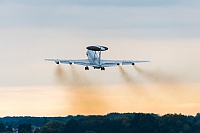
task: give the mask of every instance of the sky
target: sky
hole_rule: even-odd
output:
[[[200,99],[198,95],[200,86],[200,25],[199,10],[200,2],[197,0],[170,0],[166,1],[156,0],[87,0],[43,0],[39,1],[25,0],[0,0],[0,58],[1,62],[0,69],[0,117],[9,116],[62,116],[82,114],[88,115],[93,114],[106,114],[112,112],[133,112],[156,113],[162,115],[168,113],[180,113],[188,115],[196,115],[200,109]],[[85,71],[83,66],[55,65],[55,63],[43,61],[46,58],[73,59],[79,59],[86,58],[86,47],[90,45],[102,45],[106,46],[110,49],[103,53],[102,58],[111,59],[151,60],[151,63],[142,63],[135,66],[127,66],[108,68],[103,72],[90,68],[90,71]]]

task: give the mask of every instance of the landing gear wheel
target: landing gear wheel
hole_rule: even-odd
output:
[[[86,65],[85,70],[89,70],[89,67],[87,66]]]
[[[105,70],[105,68],[103,67],[101,67],[101,70]]]

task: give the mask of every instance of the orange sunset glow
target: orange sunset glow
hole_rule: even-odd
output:
[[[86,115],[93,114],[106,114],[109,112],[144,112],[149,113],[153,112],[162,115],[168,113],[178,113],[194,115],[200,110],[200,99],[198,95],[200,91],[198,89],[200,84],[183,84],[182,86],[171,84],[173,85],[140,85],[136,86],[132,85],[105,86],[101,87],[92,86],[76,87],[46,87],[42,86],[32,87],[2,87],[1,89],[6,89],[8,93],[5,98],[2,94],[0,98],[5,100],[1,102],[1,111],[2,116],[10,115],[17,116],[19,115],[42,116],[46,115],[51,116],[61,116],[82,114]],[[188,94],[187,89],[195,89]],[[14,88],[16,91],[11,92]],[[152,92],[153,88],[156,93]]]

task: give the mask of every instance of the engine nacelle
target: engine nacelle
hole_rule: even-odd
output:
[[[59,61],[55,61],[56,65],[57,64],[61,63]]]
[[[135,63],[132,63],[132,65],[135,65]]]

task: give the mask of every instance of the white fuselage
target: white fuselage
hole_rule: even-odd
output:
[[[97,53],[97,52],[89,50],[86,52],[86,54],[88,58],[90,63],[94,65],[92,66],[95,68],[100,68],[101,66],[100,58]]]

